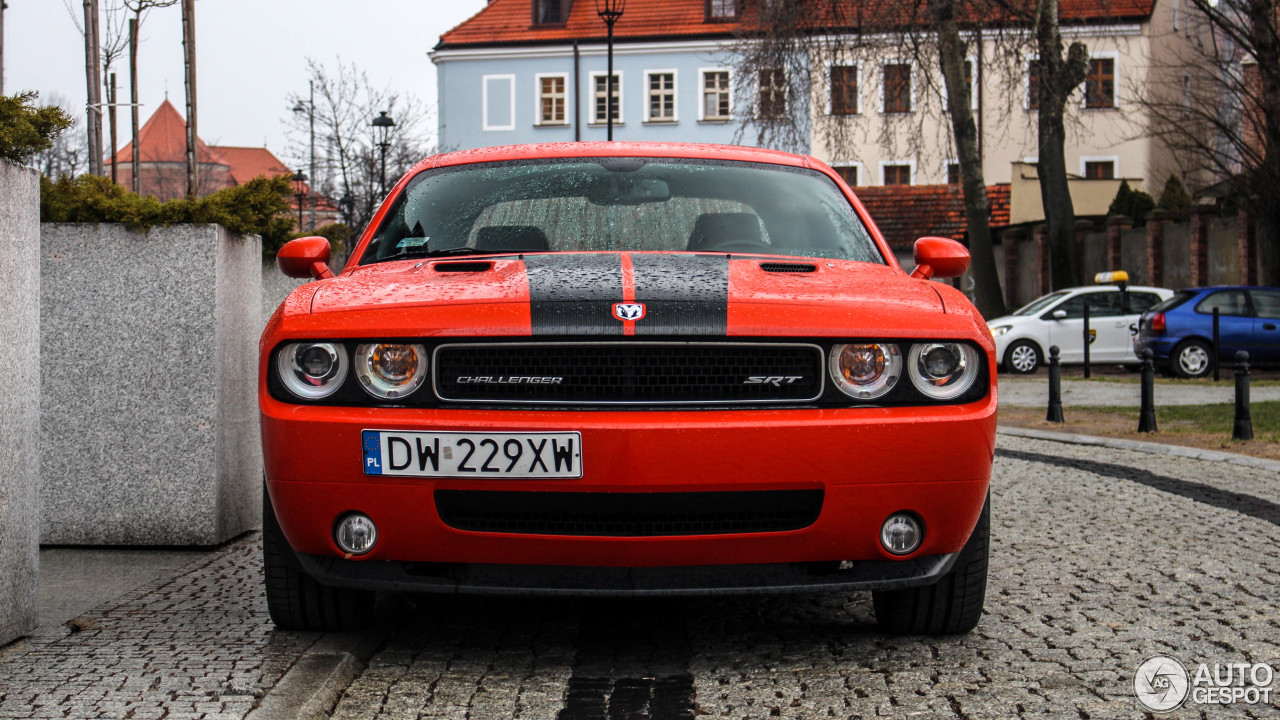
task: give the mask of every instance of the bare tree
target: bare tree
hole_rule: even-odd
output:
[[[959,161],[974,280],[974,301],[988,318],[1006,312],[994,260],[979,130],[971,105],[972,68],[966,73],[967,36],[982,28],[992,8],[983,0],[783,0],[760,3],[746,21],[734,54],[740,97],[763,97],[783,80],[787,95],[758,102],[744,112],[739,137],[754,131],[757,144],[807,152],[810,141],[823,144],[833,156],[854,142],[856,133],[877,132],[876,140],[890,155],[918,154],[932,132],[941,136],[931,139],[945,147],[954,147]],[[876,130],[857,120],[858,108],[837,107],[858,101],[842,99],[839,72],[862,61],[874,66],[888,55],[908,60],[906,67],[937,67],[941,71],[908,74],[903,93],[912,93],[911,83],[920,81],[920,95],[946,101],[910,102],[910,112],[884,112]],[[825,117],[813,124],[811,108],[821,103],[829,106]]]
[[[353,64],[343,64],[339,58],[332,69],[313,59],[308,59],[308,73],[315,88],[314,112],[317,137],[317,177],[311,178],[312,188],[337,202],[348,225],[358,229],[368,222],[380,201],[380,151],[371,122],[383,110],[396,121],[388,137],[387,162],[388,184],[429,153],[425,123],[429,108],[416,97],[372,84],[366,73]],[[308,155],[309,135],[309,117],[290,110],[284,119],[290,141],[289,153],[298,168],[303,166]],[[288,108],[311,103],[309,95],[291,94],[285,99]]]
[[[1273,201],[1280,189],[1280,0],[1191,0],[1180,29],[1189,41],[1158,70],[1167,81],[1149,86],[1139,97],[1153,119],[1153,134],[1165,142],[1181,162],[1180,171],[1193,190],[1220,182],[1228,195],[1247,203],[1256,221],[1256,237],[1260,251],[1259,282],[1280,285],[1280,204]]]
[[[168,7],[175,4],[180,0],[123,0],[124,7],[133,12],[133,17],[128,20],[128,37],[130,72],[131,147],[131,190],[136,193],[140,191],[140,158],[139,137],[140,125],[139,110],[140,106],[137,57],[143,19],[150,9]]]
[[[88,138],[86,133],[76,131],[83,121],[73,110],[68,100],[59,94],[50,94],[49,104],[61,107],[73,120],[73,127],[53,138],[51,146],[37,153],[31,160],[31,165],[48,177],[55,180],[63,176],[74,177],[86,171],[88,164]]]

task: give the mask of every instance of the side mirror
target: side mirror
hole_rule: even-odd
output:
[[[325,237],[312,236],[295,239],[285,244],[278,252],[276,258],[278,267],[286,276],[307,279],[321,279],[335,277],[328,266],[331,254],[330,243]]]
[[[911,277],[928,280],[935,277],[942,278],[958,277],[967,270],[970,260],[969,252],[962,244],[950,239],[938,237],[922,237],[915,242],[913,255],[917,266],[911,273]]]
[[[1057,310],[1052,313],[1051,317],[1055,320],[1061,320],[1067,318],[1067,311],[1063,310]]]

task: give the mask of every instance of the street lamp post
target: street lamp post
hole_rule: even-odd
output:
[[[390,143],[390,135],[395,124],[394,120],[388,115],[387,111],[381,111],[378,117],[373,119],[372,124],[378,139],[376,143],[380,150],[381,158],[381,194],[385,196],[386,192],[386,153]]]
[[[307,176],[299,170],[292,177],[293,184],[298,207],[298,229],[300,233],[303,228],[303,204],[307,195],[306,188]]]
[[[613,141],[614,95],[614,86],[615,80],[613,68],[613,38],[614,24],[623,14],[625,8],[626,0],[596,0],[597,15],[607,24],[607,54],[608,58],[606,108],[607,124],[607,139]]]
[[[309,117],[310,143],[309,172],[312,178],[316,176],[315,153],[315,117],[314,94],[314,81],[309,81],[310,96],[306,105],[301,100],[291,109],[296,113],[307,112]],[[316,212],[314,195],[310,203],[310,225],[313,230],[316,225]]]

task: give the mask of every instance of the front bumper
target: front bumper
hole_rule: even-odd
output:
[[[982,401],[960,406],[817,409],[686,410],[675,411],[419,409],[297,406],[260,395],[267,487],[285,537],[317,576],[341,584],[384,587],[410,585],[449,592],[487,587],[494,591],[528,592],[535,587],[563,590],[545,578],[494,581],[491,566],[539,566],[548,573],[564,567],[601,569],[608,592],[750,591],[768,587],[880,587],[886,582],[926,583],[935,579],[946,557],[961,550],[973,530],[987,494],[993,455],[996,401],[994,388]],[[803,529],[775,532],[643,537],[541,535],[464,531],[444,524],[435,508],[435,490],[479,490],[518,492],[676,493],[822,489],[824,500],[816,521]],[[581,431],[584,477],[572,480],[427,479],[364,475],[360,433],[364,429],[536,432]],[[378,525],[379,541],[368,555],[335,562],[342,554],[331,539],[335,521],[350,510],[365,513]],[[897,559],[882,549],[877,536],[885,517],[906,509],[924,520],[926,539],[913,555]],[[704,573],[693,580],[645,573],[622,576],[607,569],[708,567],[753,566],[737,580]],[[813,581],[808,564],[853,562],[858,571]],[[425,576],[419,564],[436,564]]]

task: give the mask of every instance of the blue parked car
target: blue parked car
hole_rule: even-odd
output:
[[[1220,343],[1218,358],[1220,362],[1233,363],[1237,350],[1248,350],[1251,364],[1280,364],[1280,287],[1217,286],[1182,290],[1144,313],[1140,321],[1139,335],[1134,339],[1134,350],[1139,356],[1144,348],[1152,349],[1156,363],[1161,369],[1181,377],[1202,377],[1212,372],[1213,309],[1218,307]]]

